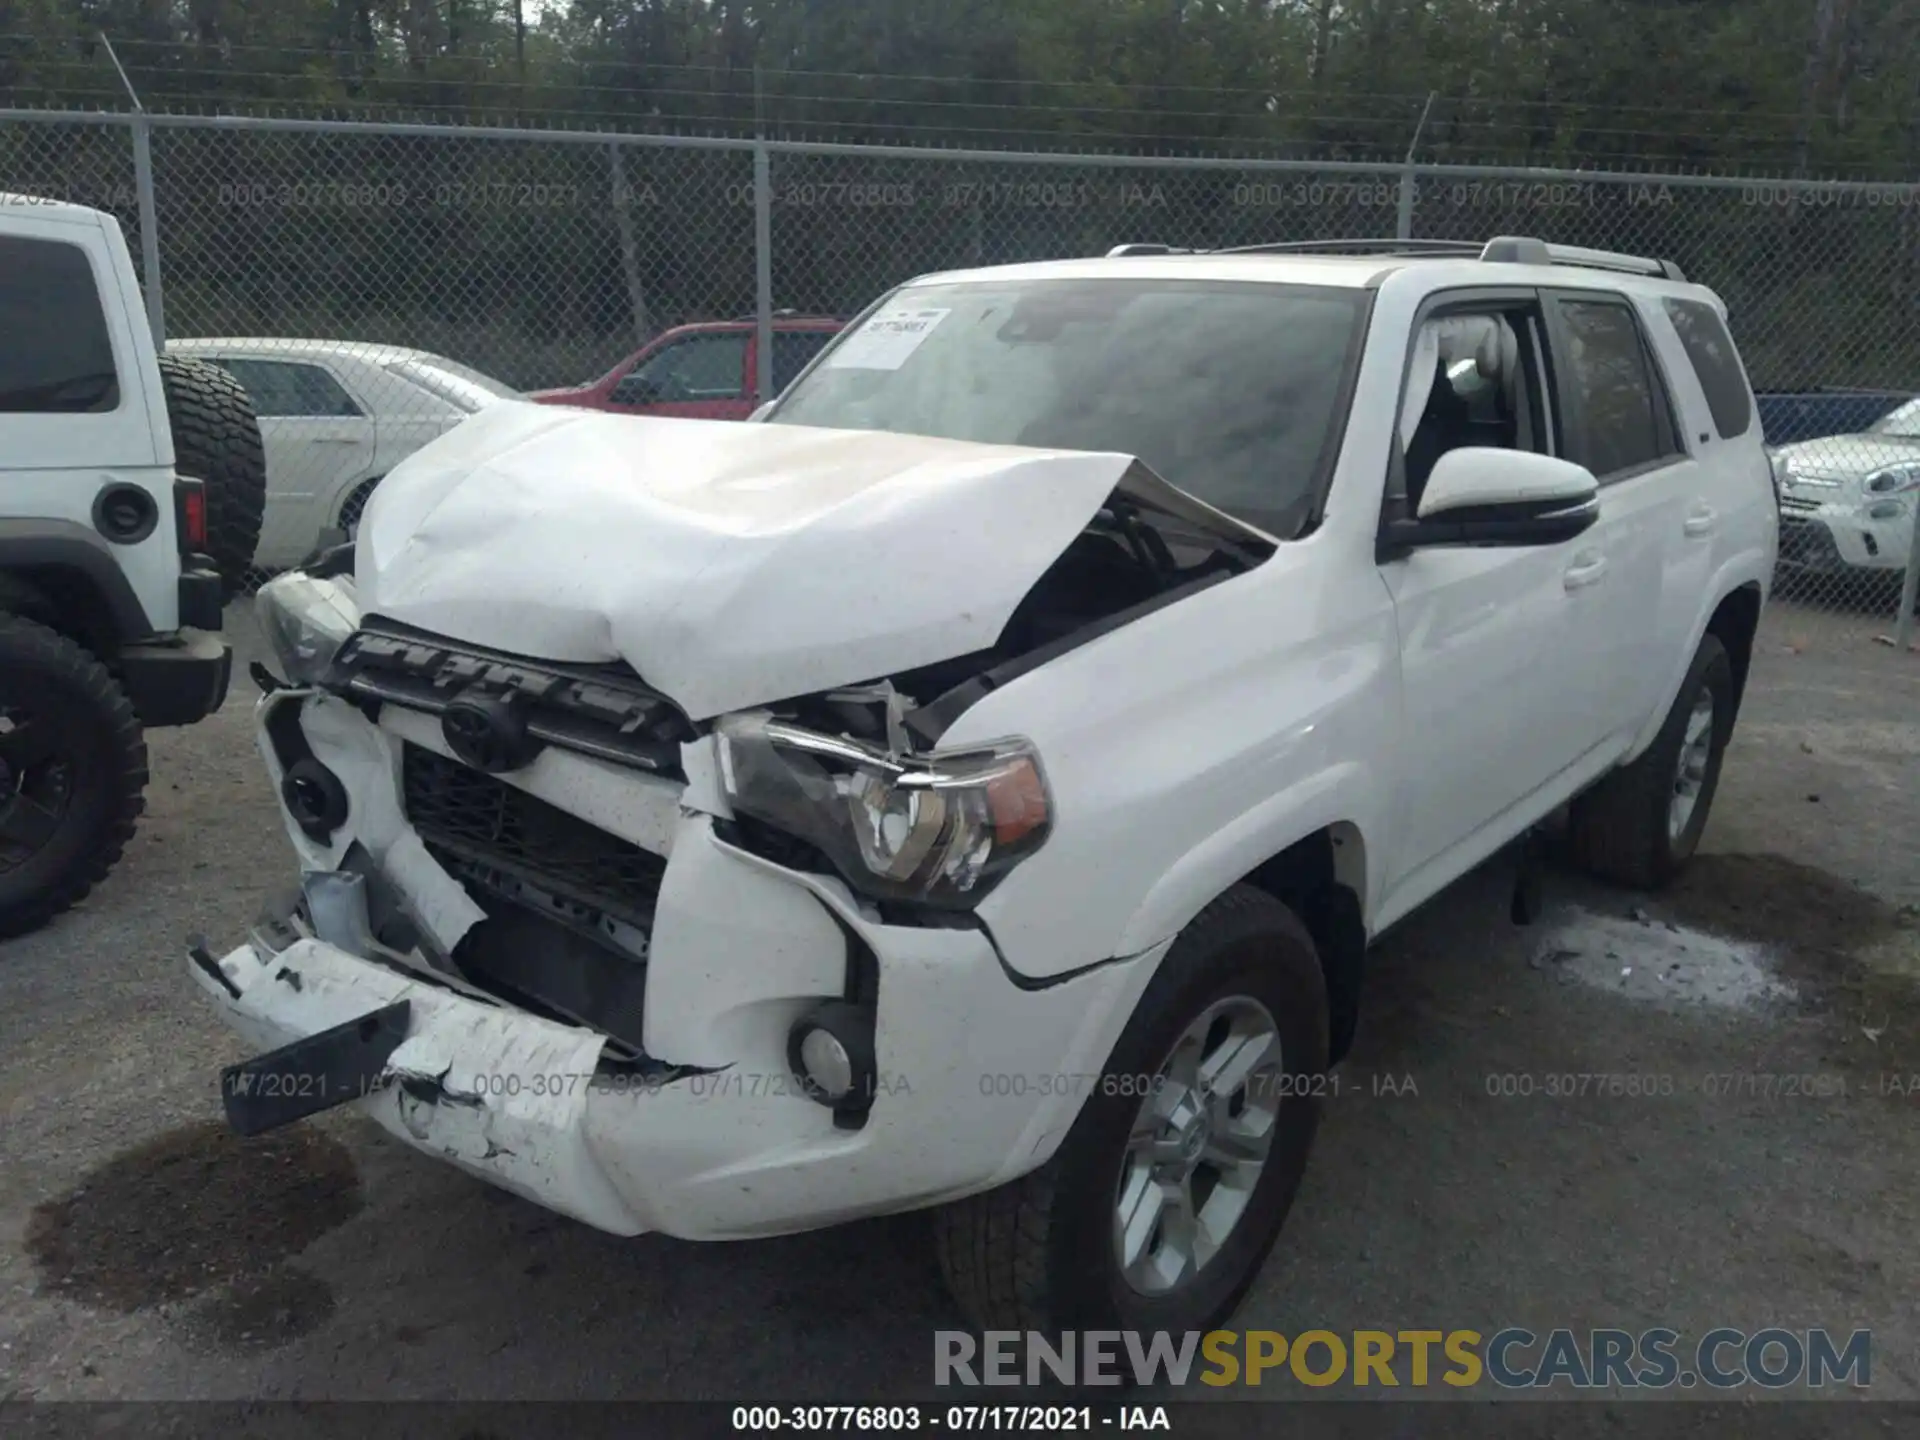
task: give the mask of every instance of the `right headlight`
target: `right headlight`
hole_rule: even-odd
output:
[[[337,651],[359,626],[360,610],[352,581],[345,577],[321,579],[296,570],[280,576],[262,586],[256,595],[256,615],[279,664],[281,678],[297,687],[317,684],[328,670]]]
[[[883,751],[760,716],[728,719],[718,726],[722,779],[734,810],[815,846],[851,886],[875,898],[914,901],[942,908],[971,909],[1011,869],[1043,844],[1051,825],[1051,796],[1032,745],[1018,738],[930,756],[890,756]]]
[[[1911,492],[1920,486],[1920,464],[1904,463],[1881,468],[1866,477],[1864,488],[1867,493],[1873,495],[1887,495]]]

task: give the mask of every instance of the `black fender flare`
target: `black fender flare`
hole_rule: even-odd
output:
[[[112,628],[115,641],[122,644],[147,638],[155,632],[150,619],[105,537],[78,522],[53,519],[0,519],[0,574],[15,573],[30,584],[48,573],[80,577],[97,597]],[[44,585],[34,584],[34,589],[44,591]]]

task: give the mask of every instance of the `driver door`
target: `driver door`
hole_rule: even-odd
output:
[[[1541,795],[1584,762],[1598,740],[1592,720],[1596,667],[1604,645],[1607,562],[1596,527],[1568,542],[1528,546],[1424,548],[1384,564],[1381,572],[1395,606],[1401,647],[1406,754],[1389,884],[1410,908],[1477,862],[1552,804]],[[1401,462],[1387,489],[1388,509],[1416,510],[1425,473],[1441,453],[1480,446],[1564,454],[1548,373],[1543,312],[1532,292],[1503,292],[1472,301],[1447,296],[1445,307],[1424,317],[1408,369],[1398,435]]]

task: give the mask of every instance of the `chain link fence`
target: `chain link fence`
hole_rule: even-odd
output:
[[[1473,240],[1506,234],[1670,258],[1725,297],[1783,478],[1781,600],[1891,627],[1912,553],[1920,450],[1920,232],[1920,186],[1468,167],[947,151],[787,142],[278,120],[0,113],[0,188],[71,199],[113,211],[140,257],[149,214],[156,243],[144,256],[150,304],[170,340],[228,364],[257,395],[268,445],[272,500],[259,560],[266,569],[295,562],[326,532],[350,527],[373,481],[492,392],[576,388],[587,403],[742,417],[818,348],[823,334],[895,283],[928,271],[1099,252],[1126,240],[1198,248],[1349,237]]]

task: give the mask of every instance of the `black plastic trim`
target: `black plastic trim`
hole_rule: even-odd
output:
[[[231,677],[232,649],[220,636],[190,630],[174,641],[123,647],[119,659],[119,680],[144,727],[155,728],[192,724],[219,709],[226,697]]]
[[[178,583],[178,623],[182,626],[217,632],[222,628],[225,593],[223,581],[207,557],[196,555],[188,558],[198,563],[183,572]]]

